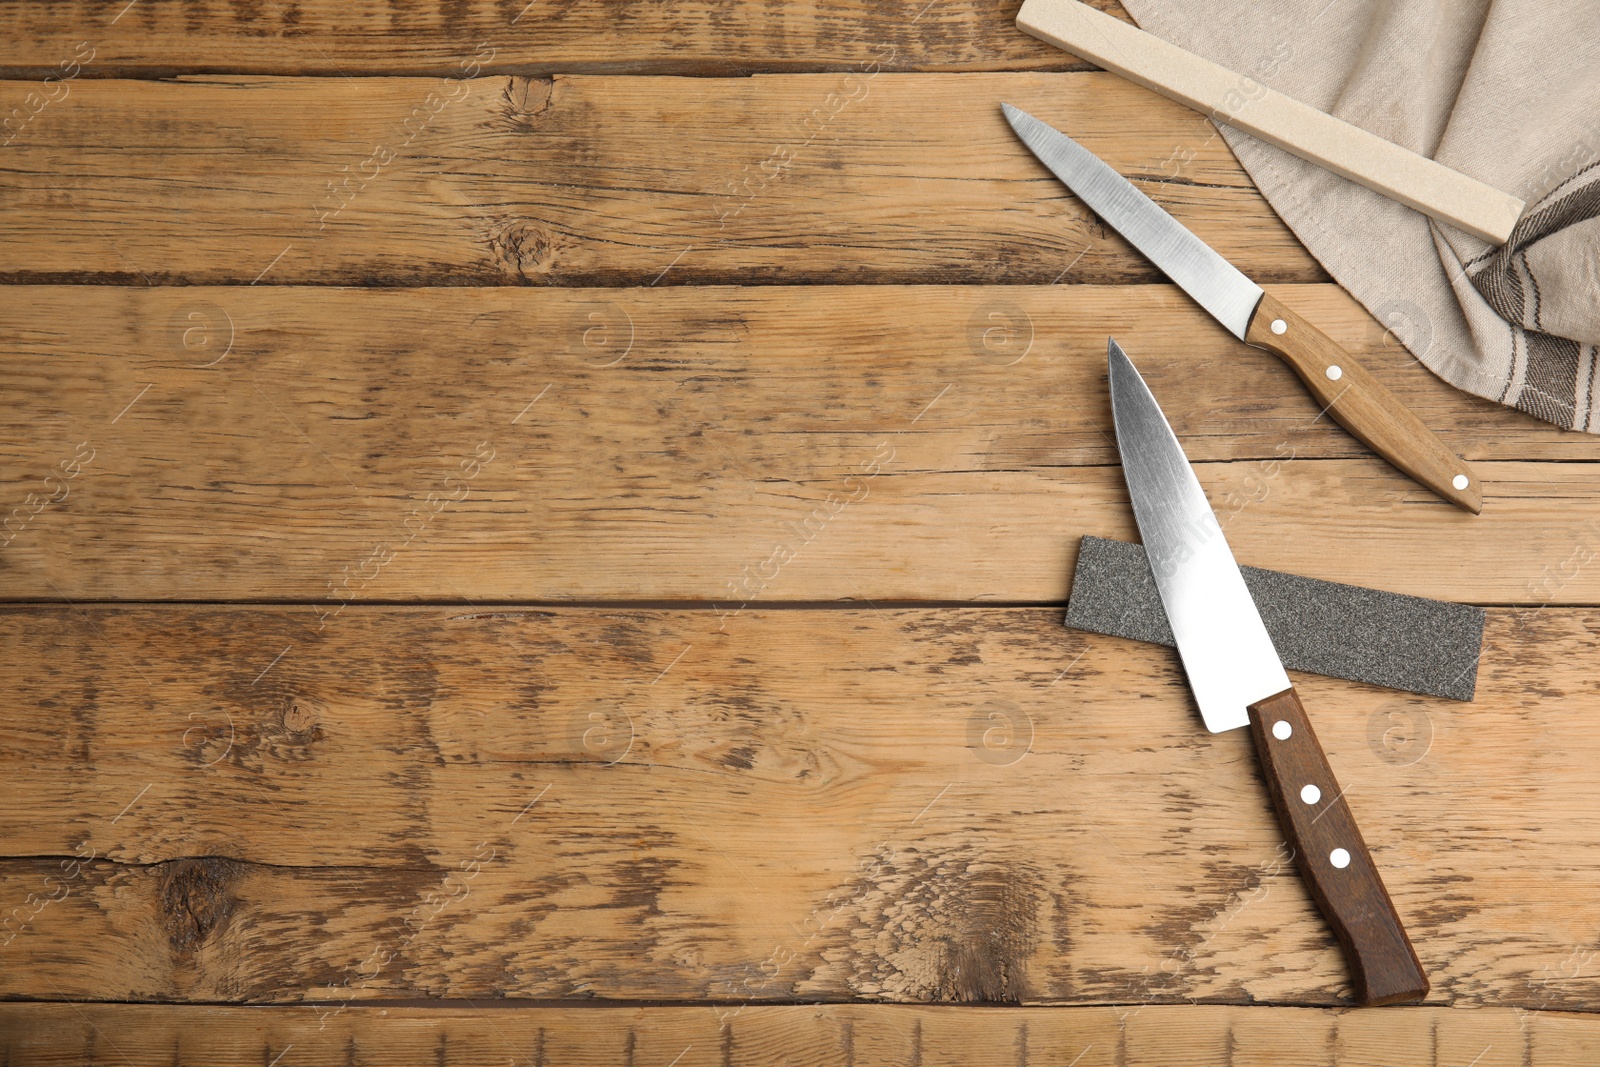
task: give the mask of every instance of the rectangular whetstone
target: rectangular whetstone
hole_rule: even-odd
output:
[[[1242,574],[1285,667],[1417,693],[1465,701],[1473,698],[1486,613],[1480,608],[1241,566]],[[1070,627],[1174,647],[1174,640],[1143,546],[1086,535],[1082,540],[1065,622]]]

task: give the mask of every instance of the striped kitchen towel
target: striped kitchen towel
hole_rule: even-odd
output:
[[[1600,5],[1593,0],[1279,0],[1266,4],[1250,0],[1123,0],[1141,27],[1269,86],[1524,199],[1530,205],[1506,245],[1496,248],[1229,127],[1220,131],[1271,205],[1327,270],[1428,367],[1457,387],[1571,429],[1600,432]]]

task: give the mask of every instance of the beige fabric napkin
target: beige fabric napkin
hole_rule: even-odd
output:
[[[1222,126],[1221,132],[1268,201],[1324,267],[1429,368],[1469,393],[1510,405],[1563,427],[1600,433],[1600,61],[1600,0],[1164,0],[1123,0],[1142,28],[1262,83],[1524,199],[1530,205],[1507,244],[1496,248],[1240,132]]]

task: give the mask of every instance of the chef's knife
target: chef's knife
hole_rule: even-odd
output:
[[[1135,517],[1188,680],[1206,726],[1212,733],[1249,725],[1273,803],[1303,879],[1346,952],[1359,1002],[1372,1005],[1422,1000],[1430,987],[1294,689],[1291,685],[1212,510],[1181,447],[1145,381],[1113,339],[1108,344],[1109,381],[1116,436]]]
[[[1350,432],[1405,474],[1445,499],[1477,515],[1482,509],[1481,488],[1470,468],[1389,391],[1331,339],[1250,280],[1102,160],[1053,127],[1009,104],[1002,104],[1007,119],[1022,141],[1062,182],[1240,340],[1275,353],[1294,370],[1320,404]]]

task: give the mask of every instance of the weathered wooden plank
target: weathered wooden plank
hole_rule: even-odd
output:
[[[412,4],[318,0],[260,6],[205,2],[176,5],[147,0],[125,6],[81,2],[40,5],[11,0],[0,5],[0,27],[9,45],[0,63],[0,77],[75,77],[74,62],[85,77],[157,77],[189,73],[455,76],[473,58],[486,72],[525,75],[586,72],[737,74],[765,71],[832,71],[853,69],[863,60],[882,56],[886,69],[938,71],[1087,69],[1087,65],[1018,31],[1014,24],[1018,3],[836,0],[786,6],[730,5],[704,0],[639,6],[592,0],[554,5],[513,0]],[[1128,18],[1116,0],[1091,0],[1097,8]]]
[[[9,608],[0,618],[4,687],[0,717],[0,900],[8,909],[0,997],[349,1002],[378,997],[985,1001],[1139,1004],[1196,1000],[1330,1005],[1348,996],[1343,958],[1291,868],[1243,733],[1205,734],[1170,650],[1065,631],[1049,609],[745,611],[351,609],[322,626],[305,607]],[[1475,704],[1453,704],[1307,676],[1296,681],[1432,981],[1434,1002],[1592,1010],[1600,854],[1591,831],[1600,815],[1600,684],[1591,672],[1600,612],[1493,611]]]
[[[26,288],[0,309],[7,366],[0,434],[7,443],[0,595],[23,599],[561,599],[565,598],[1062,600],[1078,535],[1135,536],[1111,442],[1103,378],[1105,335],[1114,332],[1141,362],[1196,460],[1248,459],[1200,466],[1238,556],[1253,564],[1448,599],[1527,604],[1600,602],[1600,511],[1593,463],[1527,463],[1523,456],[1593,460],[1600,439],[1565,433],[1445,388],[1378,333],[1377,325],[1328,286],[1288,291],[1291,298],[1353,347],[1482,469],[1488,502],[1481,518],[1454,512],[1327,424],[1299,384],[1272,357],[1240,345],[1170,287],[808,288],[619,291],[228,289],[150,291],[71,286]]]
[[[467,80],[186,77],[169,83],[79,79],[44,103],[34,82],[0,83],[0,115],[22,106],[29,119],[10,131],[0,178],[0,278],[13,280],[420,285],[620,285],[829,281],[1116,282],[1157,280],[1152,267],[1078,205],[1015,137],[998,110],[1002,98],[1021,102],[1079,136],[1260,281],[1311,282],[1327,278],[1262,199],[1212,128],[1194,113],[1107,73],[896,75],[871,69],[854,73],[722,79],[642,77],[483,78]]]
[[[312,1007],[205,1007],[57,1004],[0,1004],[0,1052],[13,1067],[109,1061],[133,1067],[243,1067],[383,1064],[388,1067],[496,1064],[569,1065],[670,1064],[674,1067],[774,1067],[798,1063],[844,1067],[859,1063],[962,1067],[976,1063],[1089,1067],[1277,1067],[1285,1063],[1314,1063],[1331,1067],[1438,1067],[1441,1063],[1486,1067],[1575,1067],[1600,1057],[1600,1022],[1589,1016],[1508,1009],[1407,1008],[1365,1012],[1280,1007],[1178,1006],[1115,1008],[972,1010],[896,1005],[837,1005],[666,1007],[543,1007],[451,1004],[434,1007],[352,1007],[336,1014]]]

